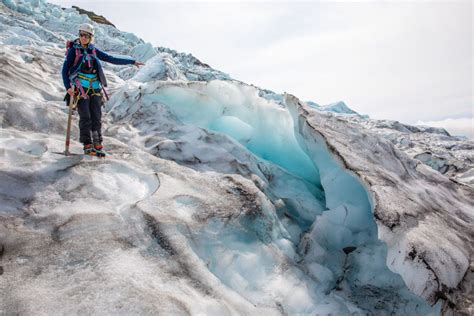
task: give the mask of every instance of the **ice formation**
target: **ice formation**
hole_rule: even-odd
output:
[[[21,1],[3,0],[0,5],[1,106],[0,225],[0,314],[201,314],[212,315],[243,314],[282,315],[436,315],[443,311],[472,312],[473,186],[455,181],[456,173],[443,169],[449,160],[437,160],[425,152],[406,155],[393,135],[394,129],[371,126],[381,123],[356,114],[341,102],[318,109],[290,95],[282,95],[240,82],[188,55],[165,48],[155,48],[130,33],[122,32],[111,26],[97,24],[97,45],[112,53],[133,56],[147,63],[142,69],[109,65],[105,68],[113,95],[105,107],[104,136],[109,158],[101,160],[79,156],[66,157],[56,154],[63,150],[66,115],[59,71],[64,55],[63,41],[74,36],[76,25],[90,20],[73,9],[64,9],[40,0]],[[471,143],[444,135],[445,139],[465,147],[465,156],[472,155]],[[424,136],[436,132],[418,131],[419,142],[408,148],[415,149]],[[397,140],[415,131],[397,131]],[[467,161],[464,172],[471,170]]]

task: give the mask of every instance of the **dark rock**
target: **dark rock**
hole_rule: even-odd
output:
[[[73,5],[72,8],[76,9],[80,14],[84,14],[88,16],[91,20],[97,23],[108,25],[110,25],[116,28],[115,25],[114,25],[104,17],[96,14],[94,12],[85,10]]]
[[[343,250],[346,255],[347,255],[352,252],[356,250],[358,248],[354,246],[347,246],[349,247],[344,247]]]

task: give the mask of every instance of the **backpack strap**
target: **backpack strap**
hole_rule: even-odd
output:
[[[91,58],[90,56],[92,55],[95,59],[96,57],[96,50],[95,46],[91,45],[90,45],[92,49],[92,54],[91,54],[87,54],[88,58],[88,66],[91,67]]]
[[[78,46],[77,40],[74,41],[68,40],[66,42],[66,48],[65,55],[67,56],[68,53],[71,48],[75,49],[75,57],[73,65],[73,67],[76,66],[79,61],[79,59],[84,55],[80,53],[82,52],[81,51]]]
[[[85,58],[88,64],[88,67],[91,67],[91,57],[92,55],[95,59],[97,55],[95,47],[91,44],[89,44],[88,48],[84,49],[85,51],[85,53],[83,54],[79,51],[82,51],[76,47],[76,59],[74,63],[74,65],[76,65],[80,57],[85,56]],[[92,53],[91,54],[87,53],[87,52],[90,47],[92,49]]]
[[[65,51],[65,55],[66,57],[69,50],[69,47],[70,49],[73,45],[73,42],[69,40],[67,40],[66,43],[65,47],[66,47]]]
[[[83,55],[82,53],[81,55],[80,49],[76,47],[75,50],[75,58],[73,66],[76,66],[79,60]]]
[[[104,86],[102,86],[102,89],[104,93],[106,100],[109,101],[109,98]]]

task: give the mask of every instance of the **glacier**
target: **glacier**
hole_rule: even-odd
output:
[[[97,24],[74,9],[64,9],[41,0],[1,1],[0,6],[0,56],[2,80],[0,84],[1,159],[0,172],[0,314],[182,314],[233,315],[239,314],[288,315],[426,315],[473,313],[473,187],[468,174],[472,173],[473,141],[453,137],[441,130],[406,126],[358,115],[341,102],[321,107],[288,94],[278,94],[234,79],[187,54],[149,44],[130,33],[118,31],[114,26]],[[104,144],[110,156],[105,160],[79,156],[62,157],[67,111],[59,72],[64,56],[64,42],[74,37],[76,25],[84,22],[93,23],[97,29],[97,45],[115,54],[131,55],[147,63],[140,69],[105,64],[112,96],[104,110]],[[78,151],[80,144],[75,139],[72,144]],[[78,135],[77,123],[71,134]],[[434,156],[445,158],[442,165]]]

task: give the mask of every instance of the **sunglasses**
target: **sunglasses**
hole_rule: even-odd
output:
[[[91,35],[87,33],[79,33],[79,36],[82,37],[91,38]]]

